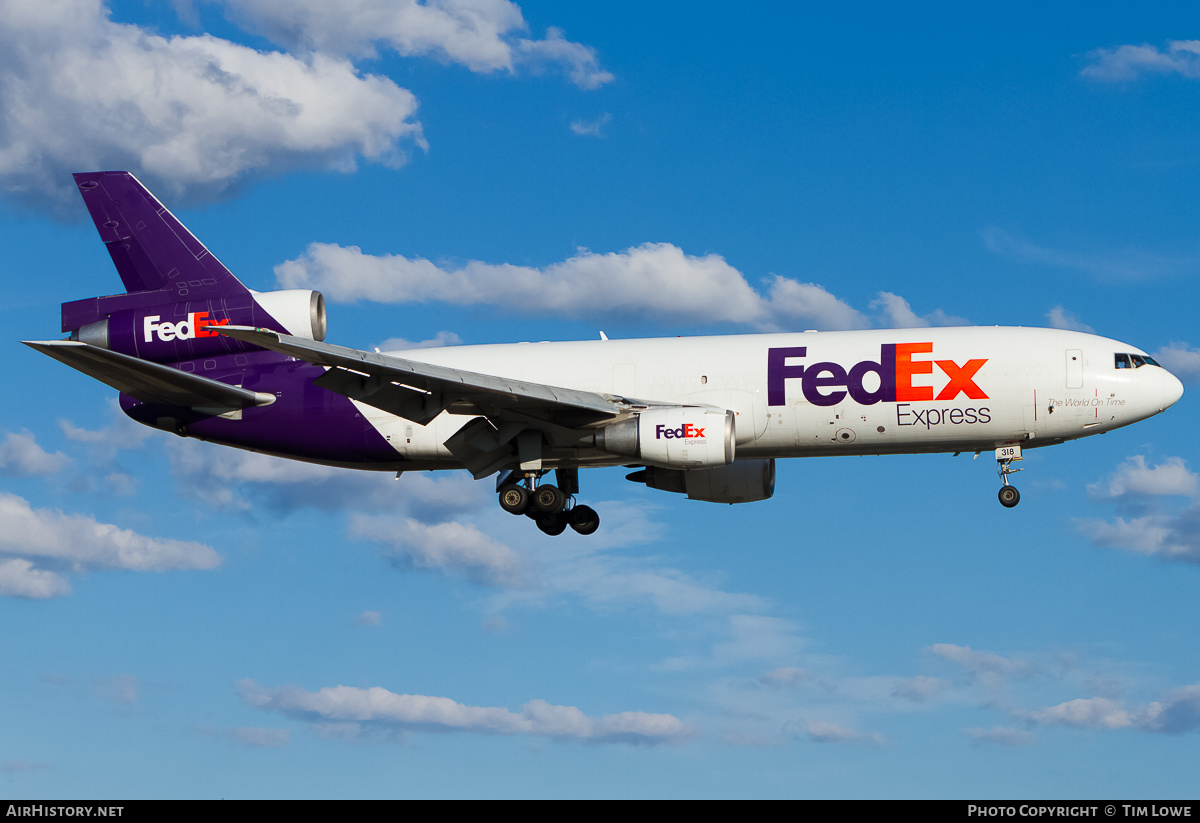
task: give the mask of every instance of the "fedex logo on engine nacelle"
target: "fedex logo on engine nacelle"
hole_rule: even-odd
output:
[[[807,347],[769,348],[768,353],[768,406],[785,405],[785,380],[799,378],[805,399],[817,406],[833,406],[843,401],[847,394],[858,404],[869,405],[881,402],[951,400],[961,393],[972,399],[989,399],[973,379],[988,359],[972,359],[960,366],[952,360],[932,360],[916,359],[913,355],[932,354],[933,342],[882,344],[879,362],[864,360],[847,369],[834,362],[820,362],[808,365],[789,365],[788,359],[806,357]],[[935,364],[949,380],[936,396],[932,386],[913,385],[913,378],[933,374]],[[878,376],[879,387],[869,391],[864,385],[864,378],[872,373]]]
[[[660,424],[656,425],[655,434],[655,439],[703,439],[705,428],[697,427],[690,423],[686,423],[681,426],[674,428]]]
[[[210,320],[208,311],[203,312],[190,312],[185,320],[176,323],[168,321],[160,322],[160,315],[148,315],[143,319],[144,342],[151,343],[156,336],[159,341],[165,342],[198,338],[217,337],[217,332],[209,331],[207,327],[227,325],[230,319]]]

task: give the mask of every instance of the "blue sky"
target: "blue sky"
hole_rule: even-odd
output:
[[[1192,203],[1200,178],[1200,12],[1175,4],[1008,4],[999,8],[638,3],[370,2],[284,4],[265,0],[28,3],[0,2],[0,233],[9,272],[2,316],[11,338],[0,424],[0,792],[25,797],[1194,797],[1200,709],[1195,593],[1200,573],[1200,492],[1194,402],[1200,359],[1194,316],[1200,249]],[[251,288],[318,287],[330,301],[330,341],[363,348],[393,340],[453,344],[965,323],[1088,328],[1150,351],[1190,386],[1176,408],[1127,430],[1026,454],[1018,509],[1000,508],[993,460],[950,455],[783,461],[772,501],[732,507],[700,503],[626,482],[618,469],[583,473],[583,496],[605,519],[596,536],[547,538],[496,507],[490,483],[455,474],[392,477],[293,464],[169,437],[123,419],[110,390],[16,343],[57,336],[59,302],[118,291],[120,284],[69,180],[72,170],[131,169]]]

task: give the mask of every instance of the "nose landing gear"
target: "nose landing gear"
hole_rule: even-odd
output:
[[[1016,487],[1009,484],[1008,475],[1022,470],[1010,467],[1013,462],[1022,460],[1021,446],[1013,446],[1003,446],[995,450],[996,459],[999,466],[998,473],[1002,480],[1003,485],[998,494],[999,503],[1008,509],[1014,507],[1020,502],[1020,494]]]
[[[539,483],[545,471],[528,472],[519,480],[513,480],[514,471],[502,472],[497,481],[499,503],[503,509],[514,515],[524,514],[534,520],[541,531],[549,535],[560,535],[569,526],[579,534],[586,535],[594,533],[599,528],[600,518],[596,511],[589,506],[576,504],[574,495],[578,492],[578,478],[577,469],[555,471],[559,486]]]
[[[1020,494],[1016,487],[1009,485],[1005,485],[998,491],[998,498],[1000,503],[1007,508],[1015,507],[1020,502]]]

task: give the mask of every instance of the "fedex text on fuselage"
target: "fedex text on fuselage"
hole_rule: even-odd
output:
[[[808,364],[788,363],[807,356],[807,346],[768,348],[768,406],[778,406],[786,404],[786,380],[799,379],[804,398],[815,406],[836,406],[848,396],[859,405],[871,405],[882,402],[953,400],[961,394],[972,400],[986,400],[989,396],[975,382],[974,377],[987,362],[986,358],[968,360],[961,365],[952,360],[923,359],[918,355],[933,354],[933,342],[881,344],[879,361],[863,360],[847,368],[835,362],[825,361]],[[935,365],[948,380],[935,395],[933,385],[913,385],[913,379],[933,374]],[[867,374],[875,374],[879,386],[868,390]]]

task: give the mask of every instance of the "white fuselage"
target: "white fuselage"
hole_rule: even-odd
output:
[[[1181,382],[1157,364],[1117,369],[1116,354],[1145,355],[1139,348],[1095,335],[1055,329],[1000,327],[935,328],[505,344],[389,352],[406,359],[513,379],[622,397],[637,402],[710,407],[735,411],[737,458],[796,457],[836,454],[914,453],[983,450],[1018,441],[1029,447],[1050,445],[1127,425],[1162,411],[1182,396]],[[423,462],[454,463],[443,442],[471,418],[447,413],[423,427],[360,403],[360,410],[405,458]],[[623,462],[576,445],[571,451],[573,461],[602,465]]]

